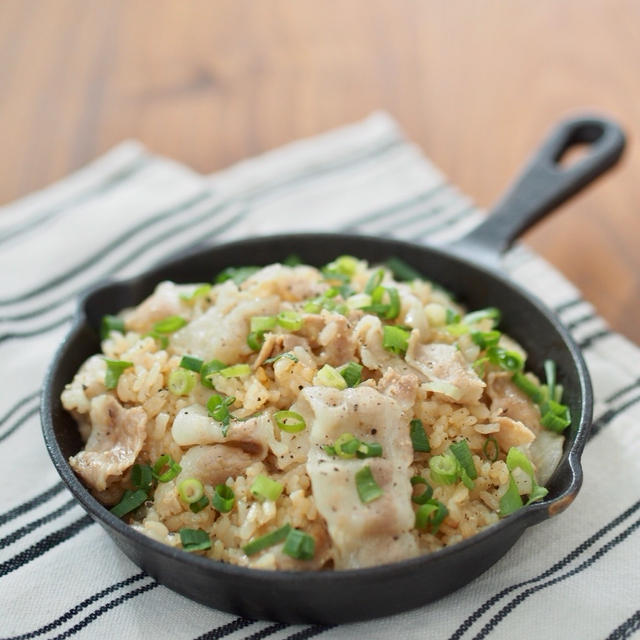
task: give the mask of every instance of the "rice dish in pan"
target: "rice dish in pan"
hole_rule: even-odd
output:
[[[526,370],[526,352],[499,329],[500,311],[494,308],[467,312],[446,292],[395,258],[384,266],[372,266],[351,256],[341,256],[321,269],[286,260],[284,264],[226,269],[213,284],[160,283],[153,294],[136,307],[102,320],[102,353],[89,357],[62,393],[62,404],[76,419],[85,447],[68,462],[97,499],[137,530],[161,542],[228,563],[264,569],[301,570],[360,568],[411,558],[463,540],[548,493],[544,487],[562,457],[563,433],[571,419],[551,359],[545,363],[545,384]]]

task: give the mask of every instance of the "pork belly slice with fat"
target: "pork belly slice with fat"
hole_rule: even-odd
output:
[[[84,450],[69,459],[69,463],[74,470],[89,486],[98,491],[104,491],[110,483],[119,478],[133,465],[144,443],[146,436],[147,415],[141,407],[126,409],[111,395],[104,394],[94,398],[91,402],[90,417],[92,428]]]
[[[310,387],[303,390],[292,409],[304,415],[310,434],[310,449],[307,464],[317,508],[325,520],[336,550],[335,567],[341,569],[372,566],[384,562],[392,562],[417,555],[417,545],[410,531],[414,524],[414,513],[411,502],[410,466],[414,458],[409,433],[410,412],[397,400],[373,388],[362,387],[341,391],[324,387]],[[333,443],[346,431],[362,441],[379,443],[384,451],[382,457],[363,459],[346,459],[327,454],[322,447]],[[360,499],[356,487],[355,474],[365,466],[369,466],[371,473],[383,492],[380,498],[365,504]],[[413,383],[414,396],[418,385]]]

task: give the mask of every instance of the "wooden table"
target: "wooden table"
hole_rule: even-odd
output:
[[[209,173],[248,156],[359,118],[378,108],[387,109],[446,174],[485,207],[500,192],[549,126],[565,113],[591,106],[617,118],[629,133],[630,145],[618,169],[526,235],[527,241],[575,282],[615,328],[640,343],[640,66],[640,2],[616,0],[439,0],[294,0],[269,1],[231,0],[113,0],[4,0],[0,5],[0,202],[10,201],[71,172],[129,136],[198,170]]]

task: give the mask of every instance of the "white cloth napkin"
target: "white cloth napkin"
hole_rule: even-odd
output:
[[[640,627],[640,351],[622,337],[611,332],[575,288],[545,262],[520,246],[504,260],[511,276],[554,308],[584,350],[595,388],[595,427],[583,457],[585,481],[581,493],[566,513],[529,530],[503,559],[469,586],[421,609],[375,621],[329,628],[246,620],[198,605],[157,584],[119,552],[106,533],[89,519],[62,485],[46,453],[40,432],[38,402],[44,371],[68,328],[78,292],[106,276],[129,277],[189,246],[216,243],[243,236],[295,230],[354,230],[436,244],[457,237],[477,223],[481,215],[401,133],[388,115],[377,114],[361,122],[274,151],[207,178],[169,160],[152,155],[135,143],[124,143],[72,177],[0,210],[0,470],[0,635],[4,638],[273,638],[444,638],[465,639],[631,638]]]

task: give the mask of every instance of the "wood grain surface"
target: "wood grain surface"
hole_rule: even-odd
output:
[[[566,113],[587,107],[608,113],[622,124],[630,137],[627,152],[617,169],[528,233],[525,239],[572,280],[614,328],[640,343],[640,2],[633,0],[438,0],[254,0],[3,0],[0,4],[0,202],[5,203],[62,177],[126,138],[137,138],[157,153],[168,155],[202,172],[211,172],[249,156],[360,118],[379,108],[388,110],[443,171],[483,207],[491,204],[550,125]]]

